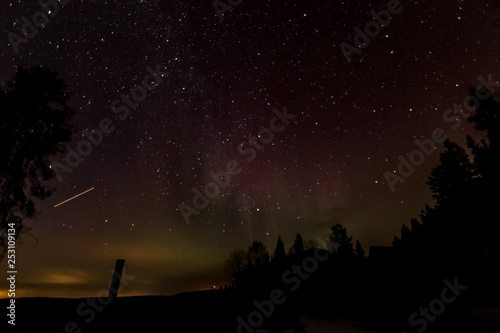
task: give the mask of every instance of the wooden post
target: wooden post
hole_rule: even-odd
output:
[[[113,299],[117,297],[119,288],[121,283],[122,272],[124,267],[125,260],[123,259],[117,259],[115,266],[115,267],[109,292],[108,297],[113,297],[110,299]]]

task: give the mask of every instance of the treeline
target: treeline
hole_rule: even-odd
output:
[[[305,241],[300,233],[297,233],[295,238],[291,247],[286,252],[285,245],[280,236],[278,237],[275,248],[271,256],[262,241],[254,240],[247,250],[239,249],[232,251],[224,266],[224,271],[227,283],[226,288],[236,286],[236,279],[239,274],[249,269],[255,269],[267,264],[281,262],[288,256],[294,257],[303,255],[307,250],[321,247],[316,240],[311,240]],[[356,248],[354,249],[352,241],[352,236],[348,236],[346,228],[339,224],[331,226],[331,233],[325,241],[324,246],[331,252],[346,256],[355,255],[364,257],[365,253],[359,241],[356,242]]]
[[[473,123],[476,130],[484,133],[484,137],[477,143],[470,135],[466,139],[468,152],[461,146],[448,140],[444,141],[445,151],[440,157],[440,164],[433,169],[427,183],[436,202],[432,208],[428,204],[421,212],[419,218],[413,218],[410,222],[410,226],[403,225],[400,236],[394,238],[393,245],[401,255],[413,260],[434,262],[440,271],[471,268],[486,263],[498,263],[500,252],[499,232],[500,228],[500,211],[498,207],[500,199],[500,104],[490,96],[481,100],[476,98],[475,114],[469,117],[468,121]],[[472,88],[470,92],[471,99],[483,94]]]

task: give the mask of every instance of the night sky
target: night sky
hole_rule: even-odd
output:
[[[355,26],[364,31],[365,24],[373,20],[370,11],[386,10],[388,1],[281,1],[247,0],[225,13],[221,21],[211,1],[124,0],[120,1],[72,0],[49,15],[50,21],[16,50],[9,41],[9,32],[21,36],[22,16],[30,19],[41,7],[34,1],[3,1],[0,5],[2,35],[0,81],[4,85],[14,77],[17,66],[30,67],[38,65],[57,71],[69,86],[76,130],[68,148],[76,151],[84,130],[98,129],[104,118],[112,129],[80,164],[49,183],[57,189],[53,196],[37,204],[37,220],[26,222],[32,229],[17,242],[18,296],[89,297],[107,287],[116,258],[126,259],[125,274],[133,277],[121,295],[169,295],[184,291],[207,289],[224,284],[222,265],[232,249],[247,248],[254,239],[262,240],[272,254],[280,234],[288,249],[298,231],[307,239],[326,238],[332,224],[342,223],[367,252],[370,245],[390,245],[394,236],[432,200],[425,183],[443,148],[441,144],[404,183],[397,183],[393,193],[383,173],[397,171],[398,155],[406,157],[417,148],[413,140],[426,140],[437,127],[451,139],[462,144],[471,127],[467,122],[443,121],[443,114],[457,103],[461,109],[470,87],[479,85],[478,76],[499,81],[499,1],[401,1],[402,12],[392,15],[392,21],[348,62],[340,47],[342,41],[354,46]],[[211,174],[221,171],[236,160],[239,173],[187,224],[178,206],[183,203],[193,208],[193,188],[202,191]],[[281,119],[273,123],[284,130],[260,138],[268,143],[250,143],[285,107],[293,117],[286,126]],[[158,73],[157,80],[145,79],[151,90],[136,89],[141,101],[122,102],[150,71]],[[92,191],[59,206],[53,206],[94,186]],[[256,154],[253,160],[237,151],[252,148]],[[52,158],[53,165],[65,163],[66,153]]]

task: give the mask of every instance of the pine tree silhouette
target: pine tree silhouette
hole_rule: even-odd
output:
[[[299,232],[298,234],[297,232],[296,237],[292,246],[289,250],[289,254],[299,254],[303,253],[304,249],[304,243],[303,238]]]
[[[285,256],[285,249],[283,241],[282,241],[280,236],[279,235],[277,242],[276,248],[273,255],[273,260],[280,261],[278,260],[282,260]]]

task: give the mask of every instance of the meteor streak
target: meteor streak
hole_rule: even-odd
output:
[[[54,208],[67,202],[73,199],[90,191],[94,189],[94,187],[91,188],[83,192],[68,199],[54,206]]]

